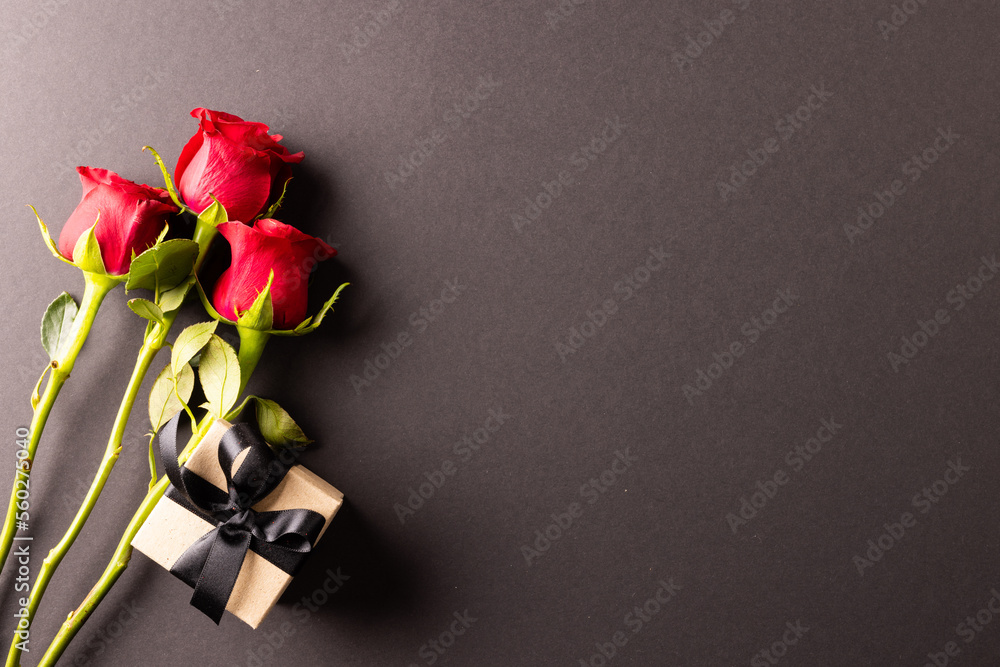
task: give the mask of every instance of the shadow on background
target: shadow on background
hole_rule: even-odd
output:
[[[361,515],[346,501],[331,524],[329,529],[278,602],[279,606],[304,604],[303,599],[310,600],[320,616],[364,615],[367,620],[391,620],[410,611],[418,597],[416,582],[422,580],[413,560],[395,553],[369,526]],[[324,584],[330,580],[327,589],[340,586],[323,604],[318,604],[324,597]],[[337,574],[346,575],[342,581],[337,581]]]
[[[336,190],[335,179],[332,175],[317,173],[305,162],[296,166],[293,179],[289,185],[285,202],[277,214],[277,218],[338,248],[338,256],[320,263],[310,277],[308,314],[314,314],[336,289],[340,285],[346,282],[353,283],[342,292],[330,315],[311,336],[321,335],[325,343],[334,339],[342,339],[357,331],[358,327],[352,327],[351,294],[357,290],[356,273],[349,269],[350,265],[360,259],[340,252],[340,239],[350,235],[341,232],[347,217]]]

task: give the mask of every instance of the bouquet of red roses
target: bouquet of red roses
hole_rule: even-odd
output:
[[[272,563],[288,557],[284,552],[306,553],[326,524],[304,510],[257,513],[251,506],[273,490],[291,468],[284,454],[311,442],[285,410],[272,400],[243,394],[271,336],[303,336],[318,327],[346,285],[341,285],[313,316],[307,314],[309,276],[317,264],[337,254],[329,244],[275,219],[286,193],[293,165],[301,161],[304,153],[290,153],[263,123],[246,122],[234,115],[200,108],[191,111],[201,127],[183,148],[172,178],[158,154],[147,146],[163,173],[165,189],[137,184],[105,169],[78,167],[84,195],[54,242],[34,207],[43,238],[55,257],[82,270],[85,288],[79,304],[65,291],[48,306],[41,325],[42,344],[50,358],[32,394],[33,417],[18,454],[19,465],[0,537],[0,567],[7,561],[13,544],[29,526],[25,492],[45,424],[85,342],[105,297],[121,283],[127,292],[142,290],[145,295],[128,299],[127,306],[147,323],[134,369],[125,391],[101,462],[81,506],[59,543],[48,553],[26,597],[19,599],[18,622],[6,665],[16,665],[29,640],[31,623],[49,582],[85,524],[121,452],[125,427],[142,383],[160,349],[170,346],[170,360],[156,376],[148,399],[150,480],[148,493],[136,511],[106,569],[82,604],[68,618],[38,664],[54,665],[76,633],[128,565],[134,538],[168,490],[181,488],[182,503],[214,496],[184,465],[203,441],[231,454],[241,453],[264,473],[251,475],[249,462],[225,477],[232,498],[212,505],[204,517],[223,512],[212,538],[224,545],[238,535],[248,544],[265,544],[261,550]],[[212,286],[202,284],[201,275],[210,247],[219,235],[230,245],[231,263]],[[183,329],[169,344],[170,331],[185,301],[200,301],[211,318]],[[234,584],[226,591],[195,591],[194,603],[218,622]],[[172,449],[181,415],[190,419],[192,435],[183,448]],[[229,425],[251,404],[255,408],[257,431]],[[216,333],[220,322],[235,327],[240,341],[237,350]],[[168,475],[158,475],[153,440],[161,429],[161,463]],[[201,568],[219,570],[218,557],[206,556]],[[225,567],[238,569],[247,545]],[[204,401],[199,407],[191,405],[197,387]],[[191,228],[190,238],[178,231]]]

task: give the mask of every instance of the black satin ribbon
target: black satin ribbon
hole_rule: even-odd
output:
[[[171,485],[164,495],[217,527],[190,545],[169,571],[195,589],[190,603],[219,624],[249,548],[289,574],[296,572],[325,524],[325,518],[315,511],[304,509],[257,512],[251,508],[275,489],[289,470],[274,455],[255,428],[246,424],[234,425],[224,433],[218,448],[218,459],[229,489],[225,492],[178,463],[177,432],[180,412],[163,427],[159,436],[160,452]],[[234,476],[232,469],[236,456],[246,449],[250,450]]]

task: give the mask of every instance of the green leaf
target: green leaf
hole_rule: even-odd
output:
[[[189,210],[184,204],[180,198],[176,190],[169,172],[166,167],[163,161],[156,151],[151,146],[144,146],[143,151],[147,150],[153,155],[154,159],[159,167],[164,178],[166,189],[171,199],[181,212]]]
[[[351,283],[345,283],[340,285],[328,301],[324,304],[316,315],[312,318],[305,320],[294,329],[290,330],[272,330],[273,335],[294,336],[300,336],[310,333],[320,326],[325,316],[331,311],[332,307],[337,300],[342,290]]]
[[[177,286],[161,294],[158,305],[164,313],[170,312],[180,307],[195,282],[195,275],[190,275],[186,280]]]
[[[263,215],[257,217],[271,218],[275,215],[282,205],[286,195],[289,183],[293,179],[288,178],[283,185],[282,192],[278,199]]]
[[[46,245],[52,254],[58,259],[68,264],[75,266],[71,260],[63,256],[59,251],[57,246],[51,237],[44,222],[43,221],[34,206],[28,205],[34,213],[38,222],[42,235]]]
[[[194,372],[190,365],[185,363],[176,379],[176,393],[175,389],[175,378],[170,364],[166,365],[154,381],[149,398],[149,420],[155,433],[175,415],[184,409],[184,405],[189,401],[194,387]]]
[[[307,438],[301,429],[286,411],[275,402],[268,399],[256,397],[256,413],[259,428],[264,439],[275,449],[290,448],[301,448],[313,442],[313,440]]]
[[[197,242],[187,239],[172,239],[153,246],[142,253],[132,261],[125,290],[131,290],[140,288],[154,290],[159,287],[161,293],[177,286],[191,274],[199,250]]]
[[[73,263],[82,270],[91,273],[102,275],[108,275],[95,234],[95,230],[100,218],[100,213],[93,226],[88,229],[78,238],[73,251]]]
[[[240,389],[241,376],[238,358],[234,349],[220,337],[213,334],[202,355],[199,367],[199,378],[211,413],[220,418],[224,416],[236,402]]]
[[[43,347],[48,354],[51,360],[56,360],[69,339],[73,323],[78,311],[78,307],[72,296],[64,291],[48,306],[43,316],[41,327],[41,338]]]
[[[198,215],[198,222],[214,227],[218,227],[218,225],[228,221],[228,215],[224,207],[213,197],[213,203],[206,208],[203,212]]]
[[[172,347],[171,364],[174,374],[179,373],[182,366],[190,361],[209,341],[213,335],[219,322],[213,321],[198,323],[186,328],[179,334]]]
[[[237,325],[243,327],[266,332],[272,328],[273,320],[273,312],[271,290],[274,278],[274,273],[271,269],[268,281],[264,288],[258,295],[250,308],[246,311],[238,314]]]
[[[152,322],[162,323],[164,315],[159,306],[152,302],[145,299],[137,298],[128,301],[127,304],[130,309],[141,317]]]

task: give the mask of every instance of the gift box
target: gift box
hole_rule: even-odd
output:
[[[305,554],[316,544],[343,503],[343,493],[301,465],[284,466],[255,431],[243,424],[236,426],[218,419],[183,467],[177,467],[175,444],[164,440],[176,436],[176,419],[161,432],[161,451],[172,483],[131,542],[133,546],[196,589],[191,603],[218,622],[224,608],[256,629],[286,589]],[[232,462],[231,474],[227,475],[222,464]]]

